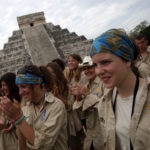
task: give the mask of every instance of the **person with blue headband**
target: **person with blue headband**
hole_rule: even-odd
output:
[[[19,148],[21,150],[25,149],[48,150],[48,149],[55,150],[68,150],[67,137],[67,114],[63,103],[51,93],[53,86],[53,80],[52,76],[48,71],[46,67],[42,66],[38,67],[34,65],[28,65],[18,70],[16,78],[16,83],[19,88],[19,93],[25,101],[29,101],[22,109],[19,104],[16,100],[12,101],[6,97],[0,97],[1,103],[0,101],[1,108],[4,113],[14,124],[18,130]]]
[[[120,29],[110,29],[98,37],[94,40],[90,50],[90,55],[95,66],[95,71],[97,75],[101,80],[106,88],[110,89],[104,95],[101,99],[98,106],[99,116],[100,122],[100,126],[104,128],[101,134],[104,135],[104,143],[106,150],[149,150],[150,148],[150,100],[150,89],[149,91],[150,83],[150,78],[141,78],[138,70],[135,66],[135,62],[139,54],[139,52],[134,43],[128,36],[124,30]]]

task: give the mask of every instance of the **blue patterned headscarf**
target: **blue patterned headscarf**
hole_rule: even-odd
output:
[[[31,74],[27,73],[28,74],[18,74],[16,77],[16,83],[17,85],[24,84],[41,84],[43,81],[41,77]]]
[[[90,55],[91,57],[96,54],[98,53],[105,52],[109,52],[126,60],[129,61],[133,62],[136,58],[137,52],[136,46],[135,46],[134,42],[132,42],[128,36],[123,30],[119,29],[111,29],[105,32],[94,40],[92,46],[90,50]]]

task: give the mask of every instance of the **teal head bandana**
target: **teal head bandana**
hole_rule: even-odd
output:
[[[17,85],[24,84],[41,84],[43,81],[41,77],[31,74],[27,73],[28,74],[18,74],[16,77],[16,83]]]
[[[111,29],[105,32],[94,40],[92,46],[90,50],[90,55],[91,57],[96,54],[98,53],[105,52],[109,52],[122,58],[128,61],[132,61],[131,62],[135,60],[137,56],[137,50],[135,45],[134,42],[132,42],[128,36],[123,30],[117,29]]]

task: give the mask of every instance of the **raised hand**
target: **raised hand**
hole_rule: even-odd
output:
[[[0,103],[2,112],[9,118],[7,119],[13,120],[11,121],[16,120],[17,117],[22,113],[20,105],[16,100],[13,100],[13,103],[8,97],[4,96],[2,97],[0,97]]]

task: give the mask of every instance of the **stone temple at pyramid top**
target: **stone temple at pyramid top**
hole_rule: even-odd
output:
[[[17,18],[19,28],[21,29],[30,27],[42,24],[45,24],[46,22],[45,15],[44,17],[44,12],[37,12],[39,13],[35,13],[31,14],[18,17]]]
[[[30,14],[22,16],[17,17],[17,18],[19,29],[12,32],[12,36],[8,37],[8,42],[4,44],[3,48],[4,49],[0,51],[0,76],[9,71],[14,72],[15,72],[21,67],[27,64],[44,65],[45,65],[51,61],[52,59],[59,58],[63,59],[65,62],[68,55],[73,53],[78,54],[83,58],[86,54],[87,55],[92,42],[92,40],[87,40],[85,36],[81,35],[81,36],[77,35],[75,32],[71,32],[66,28],[62,29],[59,25],[55,25],[52,23],[47,23],[44,14],[44,12],[38,12],[36,13]]]

